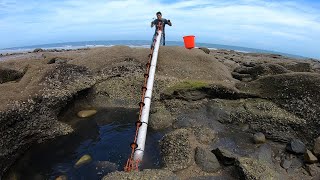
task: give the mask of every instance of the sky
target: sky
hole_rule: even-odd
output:
[[[63,0],[0,0],[0,48],[6,48],[41,44],[99,40],[151,40],[154,30],[149,26],[157,11],[162,11],[163,18],[170,19],[173,25],[172,27],[166,27],[166,41],[182,41],[182,37],[186,35],[195,35],[197,42],[238,46],[282,52],[320,59],[320,0],[189,0],[185,1],[177,0]]]

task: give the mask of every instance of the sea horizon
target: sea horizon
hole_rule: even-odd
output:
[[[121,45],[138,48],[149,48],[152,41],[144,40],[99,40],[97,41],[84,41],[70,42],[54,43],[42,44],[26,46],[14,47],[4,48],[0,49],[0,54],[15,53],[20,53],[33,51],[33,50],[38,48],[45,49],[56,49],[60,50],[88,48],[101,47],[109,47]],[[256,53],[273,54],[277,54],[293,58],[304,59],[318,59],[318,58],[302,56],[303,55],[292,54],[275,51],[253,48],[237,46],[217,44],[211,43],[206,43],[196,42],[196,47],[206,47],[210,49],[214,49],[216,50],[221,49],[228,50],[232,50],[245,53]],[[184,43],[181,41],[166,41],[166,46],[184,46]]]

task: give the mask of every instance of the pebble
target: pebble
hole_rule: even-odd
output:
[[[79,111],[77,114],[77,116],[81,118],[85,118],[90,117],[96,114],[97,112],[97,110],[81,110],[83,111]]]
[[[90,163],[92,159],[90,155],[84,155],[76,162],[75,166],[76,168],[89,163],[89,161]]]
[[[262,133],[261,132],[254,134],[253,138],[254,142],[254,143],[259,144],[265,143],[266,141],[265,135]]]
[[[316,158],[311,151],[307,150],[304,155],[304,158],[305,162],[313,164],[311,163],[314,163],[318,162],[317,156]]]

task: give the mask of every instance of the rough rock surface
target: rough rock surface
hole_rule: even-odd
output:
[[[1,126],[0,131],[1,138],[0,143],[0,169],[1,175],[18,155],[29,147],[32,143],[39,142],[72,132],[72,128],[68,125],[58,121],[57,116],[61,109],[79,92],[91,87],[95,82],[95,80],[91,78],[90,73],[87,68],[73,65],[57,65],[53,66],[48,66],[45,70],[32,72],[27,71],[23,78],[18,83],[11,85],[16,87],[16,89],[8,89],[10,84],[4,83],[1,89],[1,93],[7,94],[9,98],[9,101],[4,100],[3,103],[8,103],[0,105],[0,122]],[[31,73],[36,73],[35,78],[33,78]],[[22,89],[20,88],[24,85],[24,83],[27,86]],[[15,94],[17,90],[19,93]],[[1,97],[3,100],[5,97]]]
[[[177,180],[181,179],[177,177],[173,172],[165,170],[153,170],[148,169],[141,171],[137,172],[133,172],[129,173],[125,172],[115,172],[111,173],[104,177],[103,176],[103,180],[113,180],[117,179],[135,180],[151,180],[149,179],[156,180]]]
[[[191,165],[194,155],[194,151],[191,146],[190,143],[189,139],[190,133],[191,130],[187,129],[178,129],[165,135],[162,139],[160,143],[161,148],[161,152],[164,166],[168,169],[172,171],[175,171],[180,170],[186,168]]]

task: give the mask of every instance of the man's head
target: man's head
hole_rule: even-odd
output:
[[[156,13],[157,19],[161,19],[162,17],[162,15],[160,11]]]

